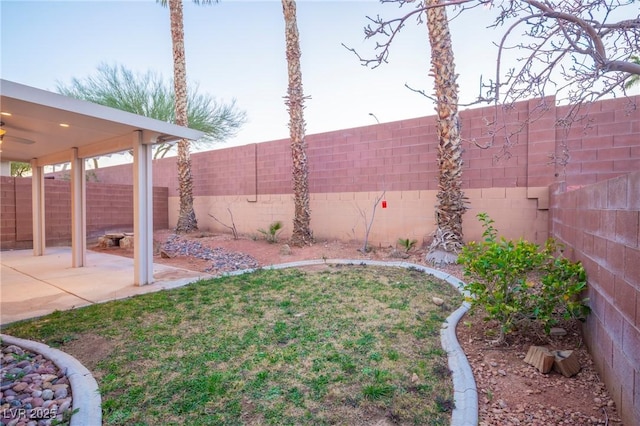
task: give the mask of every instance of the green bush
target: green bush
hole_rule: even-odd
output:
[[[258,229],[258,231],[264,235],[266,240],[270,243],[277,243],[279,234],[283,227],[282,221],[277,221],[270,224],[268,230]]]
[[[412,239],[406,238],[408,239],[399,238],[398,240],[398,244],[402,247],[403,247],[406,253],[407,253],[417,244],[417,240],[416,239]]]
[[[481,213],[476,216],[482,223],[484,229],[482,242],[470,242],[461,251],[458,261],[464,268],[464,273],[467,283],[464,288],[471,296],[469,300],[473,308],[482,307],[486,313],[485,320],[496,320],[500,326],[500,334],[497,343],[503,343],[506,335],[514,330],[521,321],[533,320],[543,326],[546,332],[562,318],[567,319],[574,318],[583,319],[588,313],[587,299],[579,299],[580,294],[586,289],[587,283],[585,270],[581,264],[570,261],[562,256],[562,246],[550,238],[542,249],[536,244],[524,240],[512,241],[497,237],[497,231],[493,226],[494,221],[485,213]]]

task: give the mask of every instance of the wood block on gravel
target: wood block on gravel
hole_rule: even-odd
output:
[[[566,377],[571,377],[576,374],[582,369],[579,362],[573,351],[569,350],[563,351],[553,351],[554,357],[554,369]]]
[[[524,359],[524,363],[525,362],[532,365],[537,368],[539,372],[545,374],[551,371],[555,357],[548,349],[542,346],[531,346]]]
[[[537,368],[541,373],[545,374],[550,372],[554,364],[555,355],[546,348],[541,346],[531,346],[529,349],[524,361],[525,362]]]

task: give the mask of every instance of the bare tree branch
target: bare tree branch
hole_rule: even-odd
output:
[[[363,245],[360,250],[363,254],[368,252],[368,240],[375,216],[376,210],[378,205],[385,195],[387,191],[383,191],[381,195],[375,198],[372,209],[372,213],[370,218],[368,221],[366,211],[360,208],[359,205],[355,206],[358,211],[364,222],[365,227],[365,231]]]
[[[500,156],[508,155],[508,150],[517,140],[517,133],[541,116],[549,107],[543,99],[554,94],[558,103],[570,105],[563,117],[559,117],[556,125],[567,133],[573,125],[582,122],[587,129],[589,105],[606,96],[628,96],[628,82],[640,73],[640,63],[632,59],[640,53],[640,14],[633,0],[591,0],[587,2],[558,0],[445,0],[432,4],[409,0],[380,0],[384,4],[390,3],[411,9],[397,18],[367,17],[369,23],[364,29],[365,39],[376,39],[373,58],[364,57],[351,48],[344,46],[356,55],[362,65],[375,68],[388,61],[391,45],[410,18],[422,24],[424,14],[429,8],[444,7],[453,8],[457,17],[470,9],[482,6],[494,12],[495,20],[487,27],[499,30],[504,27],[501,39],[497,45],[496,70],[494,76],[486,82],[481,81],[478,99],[470,105],[482,102],[495,104],[494,118],[487,120],[488,142],[466,141],[484,148],[500,145]],[[530,111],[530,116],[517,125],[502,122],[515,103],[537,97],[541,102]],[[434,101],[425,91],[405,84],[407,88]],[[628,109],[636,109],[635,100],[630,98]],[[512,68],[504,70],[508,62]]]
[[[232,212],[228,206],[227,210],[230,216],[232,225],[230,226],[226,224],[221,221],[216,217],[213,215],[209,213],[208,215],[214,219],[217,222],[223,226],[231,230],[233,237],[234,240],[238,240],[238,234],[234,219]]]

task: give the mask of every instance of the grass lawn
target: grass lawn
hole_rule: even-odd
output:
[[[446,317],[462,303],[462,297],[448,284],[416,270],[355,265],[351,266],[328,266],[318,269],[263,270],[250,274],[203,281],[175,290],[154,293],[65,312],[57,312],[46,317],[9,326],[3,332],[19,337],[41,341],[62,349],[80,339],[97,336],[108,342],[108,353],[92,370],[101,388],[104,424],[133,425],[183,424],[192,425],[289,424],[336,424],[353,425],[388,424],[449,425],[453,391],[445,353],[440,346],[439,328]],[[446,300],[442,307],[432,304],[433,295]]]

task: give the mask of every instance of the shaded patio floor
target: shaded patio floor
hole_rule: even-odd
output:
[[[87,266],[80,268],[71,268],[71,249],[67,247],[48,247],[44,256],[33,256],[33,250],[0,251],[0,324],[6,324],[20,320],[42,316],[58,310],[65,310],[156,291],[178,287],[202,278],[210,278],[208,274],[154,263],[154,283],[146,286],[134,286],[134,266],[133,259],[101,253],[87,251]]]

